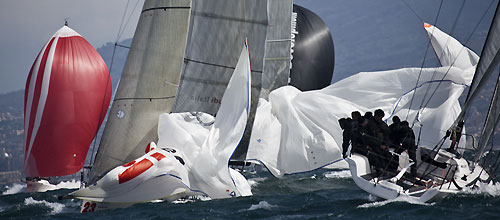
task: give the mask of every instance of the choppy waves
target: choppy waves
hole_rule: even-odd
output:
[[[497,197],[498,196],[500,196],[500,183],[498,182],[494,183],[488,183],[490,184],[483,183],[479,183],[479,188],[469,189],[464,190],[464,193],[467,194],[485,195]]]
[[[15,194],[20,192],[25,191],[26,187],[26,184],[14,183],[14,184],[10,186],[6,186],[4,192],[2,192],[2,195],[6,195]]]
[[[65,205],[60,203],[56,203],[48,202],[44,200],[39,201],[32,198],[33,197],[29,197],[24,200],[24,204],[28,206],[40,206],[40,205],[48,207],[52,210],[51,213],[51,214],[55,214],[60,213],[62,212],[65,206]]]

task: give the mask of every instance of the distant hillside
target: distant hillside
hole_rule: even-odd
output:
[[[97,49],[97,50],[104,60],[111,72],[111,76],[113,88],[113,92],[115,91],[121,75],[121,73],[125,64],[129,49],[123,47],[117,46],[115,52],[113,63],[111,62],[113,55],[114,43],[109,42]],[[130,47],[131,43],[132,43],[132,39],[125,39],[117,44],[123,46]]]
[[[295,0],[296,3],[309,9],[318,14],[330,28],[334,41],[336,62],[333,77],[334,82],[362,71],[372,71],[393,69],[407,67],[421,67],[424,57],[426,57],[425,67],[437,66],[435,55],[431,51],[425,56],[428,41],[427,37],[424,31],[422,21],[400,0],[373,1],[359,0]],[[5,148],[7,152],[15,157],[8,161],[0,156],[0,171],[11,169],[20,170],[22,166],[23,150],[23,110],[24,90],[0,95],[0,149]],[[484,12],[489,1],[466,1],[463,12],[458,20],[452,35],[480,55],[492,15],[494,10],[489,10],[483,21],[472,36],[470,32]],[[122,47],[116,47],[113,64],[111,67],[114,43],[108,43],[97,49],[110,69],[114,92],[119,81],[129,50]],[[468,133],[478,135],[483,124],[483,120],[488,108],[489,95],[494,86],[493,82],[488,85],[488,90],[482,93],[479,101],[475,103],[469,112],[469,119],[466,125]],[[423,0],[419,1],[407,1],[412,9],[425,21],[434,24],[439,1]],[[445,1],[436,26],[450,34],[458,10],[460,6],[454,1]],[[133,39],[126,39],[117,44],[129,47]],[[500,136],[495,135],[496,141]]]
[[[24,90],[21,90],[0,95],[0,153],[3,153],[4,148],[7,154],[11,155],[11,158],[3,158],[4,155],[0,155],[0,172],[5,171],[18,170],[22,169],[23,147],[22,149],[24,134],[23,116],[24,94]]]

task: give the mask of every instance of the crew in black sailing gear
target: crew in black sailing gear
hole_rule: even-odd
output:
[[[457,126],[452,129],[450,139],[452,142],[450,146],[447,150],[448,151],[452,153],[456,153],[456,145],[457,147],[461,137],[464,124],[464,121],[460,121],[457,125]],[[450,131],[447,131],[447,136],[450,135]]]
[[[397,164],[395,159],[393,155],[389,151],[389,146],[391,146],[390,135],[390,131],[389,126],[382,120],[385,115],[384,111],[380,109],[376,109],[374,113],[373,121],[377,131],[376,136],[378,140],[378,145],[380,146],[376,149],[376,153],[379,155],[378,160],[378,165],[380,170],[387,171],[389,172],[384,174],[389,174],[393,172],[397,169]]]
[[[403,151],[407,150],[409,157],[413,162],[413,164],[410,171],[413,176],[417,176],[417,166],[416,153],[417,147],[415,143],[415,136],[413,131],[411,127],[409,127],[409,123],[407,121],[403,121],[400,125],[400,130],[401,138],[398,142],[398,145],[401,144],[401,147],[396,149],[395,152],[400,155]]]
[[[342,153],[344,159],[347,155],[346,155],[351,139],[351,133],[352,133],[351,129],[352,119],[350,118],[342,118],[338,120],[340,126],[343,131],[343,141],[342,146],[343,151]]]
[[[397,148],[398,142],[401,138],[400,129],[400,124],[401,122],[399,117],[398,116],[394,116],[392,119],[393,123],[389,126],[390,134],[389,138],[392,144]]]
[[[367,121],[364,116],[361,116],[357,117],[356,125],[351,128],[351,144],[352,148],[351,152],[366,156],[368,156],[368,146],[366,142],[365,141],[365,135],[367,132]]]

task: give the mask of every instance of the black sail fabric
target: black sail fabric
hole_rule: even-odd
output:
[[[334,46],[332,37],[329,29],[319,16],[307,9],[294,4],[293,11],[297,13],[297,30],[298,34],[295,34],[295,43],[293,47],[293,53],[292,66],[290,75],[291,79],[290,84],[303,91],[320,89],[330,85],[334,68]]]

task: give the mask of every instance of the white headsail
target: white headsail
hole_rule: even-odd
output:
[[[229,159],[242,137],[248,117],[250,109],[251,93],[251,77],[250,62],[248,48],[245,46],[242,51],[235,69],[224,94],[222,98],[222,103],[217,113],[215,120],[209,130],[200,123],[205,120],[210,122],[210,117],[206,114],[199,114],[198,118],[205,118],[198,121],[197,116],[190,113],[182,113],[162,114],[160,118],[158,134],[159,138],[158,145],[161,148],[168,147],[182,153],[188,171],[191,188],[202,191],[212,198],[224,198],[233,196],[250,195],[249,186],[241,188],[235,184],[239,181],[247,182],[242,175],[236,172],[230,172],[228,165]],[[204,136],[204,142],[200,141]]]

